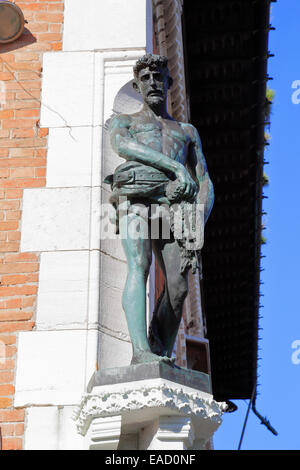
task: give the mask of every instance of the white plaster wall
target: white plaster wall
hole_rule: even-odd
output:
[[[16,375],[16,383],[15,406],[27,406],[39,404],[50,404],[61,405],[77,403],[84,391],[85,381],[85,375],[82,373],[85,368],[86,333],[83,329],[76,331],[45,331],[23,332],[19,334],[18,350],[18,354],[20,358]]]
[[[47,187],[81,187],[90,186],[92,175],[92,167],[93,149],[91,143],[93,140],[93,128],[88,126],[83,127],[61,128],[50,128],[48,140],[47,169]],[[100,127],[95,135],[100,142]],[[98,143],[97,149],[100,153],[100,146]]]
[[[74,407],[66,406],[67,407],[47,406],[42,407],[28,407],[27,412],[25,442],[25,450],[87,450],[87,444],[86,439],[77,433],[76,425],[72,417],[74,411]]]
[[[89,126],[93,124],[93,106],[94,84],[94,62],[95,56],[93,52],[72,52],[66,53],[62,52],[50,53],[44,53],[43,60],[43,74],[42,97],[41,116],[40,123],[41,127],[67,127],[71,131],[70,126]],[[100,116],[98,122],[100,125]]]
[[[75,188],[40,188],[28,189],[24,191],[22,220],[21,243],[20,251],[25,252],[39,251],[78,250],[89,249],[89,244],[91,217],[90,211],[91,197],[91,188],[81,187]]]
[[[89,264],[89,251],[57,251],[55,252],[45,252],[41,254],[40,271],[39,277],[37,314],[36,323],[38,329],[59,329],[63,327],[75,329],[87,327],[88,317],[88,296]]]
[[[76,405],[85,391],[86,386],[97,366],[95,353],[97,347],[98,333],[96,329],[61,330],[24,332],[19,333],[18,344],[18,365],[16,373],[15,387],[16,391],[14,405],[18,407],[41,405]]]
[[[151,13],[151,2],[143,0],[85,0],[84,4],[81,0],[65,0],[65,19],[63,41],[63,50],[70,51],[78,50],[111,49],[124,49],[133,48],[150,49],[152,36],[152,22],[148,21]]]

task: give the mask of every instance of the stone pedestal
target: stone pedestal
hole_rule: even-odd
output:
[[[133,450],[188,450],[203,449],[206,442],[210,439],[221,423],[221,417],[226,405],[215,401],[212,396],[209,376],[203,373],[174,367],[163,363],[154,362],[149,364],[142,364],[100,371],[95,374],[90,382],[87,392],[83,397],[75,416],[79,433],[87,435],[90,449]]]

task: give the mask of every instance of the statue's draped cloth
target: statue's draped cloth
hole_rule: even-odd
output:
[[[112,193],[110,197],[110,201],[115,208],[117,217],[116,221],[117,227],[117,233],[119,233],[119,204],[125,197],[130,204],[143,204],[148,207],[152,204],[167,205],[169,208],[170,220],[169,218],[171,232],[179,246],[181,258],[181,265],[180,269],[182,273],[191,268],[194,274],[198,267],[201,275],[201,262],[200,249],[191,249],[191,237],[188,241],[185,236],[179,238],[175,236],[175,225],[178,221],[175,216],[174,207],[181,209],[182,214],[187,203],[184,201],[180,201],[176,194],[176,186],[178,189],[178,184],[174,179],[173,175],[169,175],[155,168],[140,163],[135,161],[127,161],[117,167],[114,174],[106,177],[103,182],[111,184]],[[194,211],[193,220],[199,220],[196,216],[197,204],[187,204]],[[201,226],[195,228],[203,232],[203,223]],[[180,222],[184,225],[185,221],[180,219]],[[171,204],[176,201],[176,204]]]

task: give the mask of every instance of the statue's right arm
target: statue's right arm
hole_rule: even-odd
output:
[[[186,185],[193,184],[184,166],[179,162],[173,160],[164,155],[163,153],[156,151],[150,147],[138,142],[131,137],[129,130],[132,121],[132,117],[128,115],[117,115],[112,120],[109,128],[112,147],[119,156],[129,161],[136,161],[155,168],[165,172],[173,172],[175,176],[185,183]]]

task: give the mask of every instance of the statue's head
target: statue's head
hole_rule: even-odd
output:
[[[158,105],[166,101],[168,90],[171,86],[173,81],[169,74],[168,65],[168,59],[163,56],[151,54],[148,53],[139,59],[136,63],[133,69],[134,73],[134,80],[133,85],[134,89],[142,95],[144,102],[151,106],[152,105]]]

